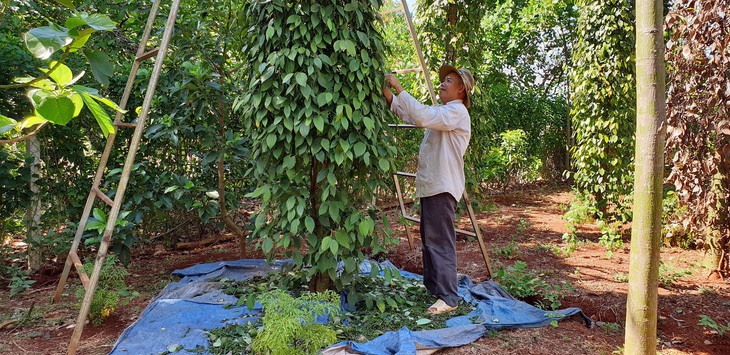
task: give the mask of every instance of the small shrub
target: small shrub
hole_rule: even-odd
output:
[[[561,285],[550,285],[533,272],[527,272],[527,265],[524,261],[516,260],[513,266],[499,268],[495,275],[502,287],[511,295],[520,299],[525,299],[531,297],[538,297],[542,299],[535,306],[545,309],[545,308],[556,309],[561,306],[561,301],[565,294],[574,291],[573,287],[569,283],[565,283]]]
[[[672,286],[682,277],[692,275],[691,271],[683,269],[679,269],[670,264],[667,264],[663,262],[660,262],[659,273],[659,284],[663,287],[667,288]]]
[[[603,221],[599,221],[598,226],[601,231],[601,236],[599,239],[599,243],[607,249],[606,258],[609,259],[612,257],[612,253],[622,248],[624,244],[622,238],[620,226],[621,224],[620,222],[616,221],[610,223]]]
[[[620,324],[611,322],[601,322],[600,325],[601,329],[608,332],[613,333],[620,333],[622,332],[622,328]]]
[[[499,247],[500,246],[493,246],[492,251],[495,255],[509,259],[513,259],[519,256],[519,245],[516,241],[512,240],[507,245]]]
[[[113,254],[108,254],[101,269],[98,283],[91,302],[89,312],[89,318],[92,324],[99,325],[103,323],[103,319],[107,317],[113,313],[118,305],[120,297],[120,292],[128,294],[126,285],[124,279],[128,273],[126,269],[121,265],[119,259]],[[82,286],[75,291],[78,302],[78,307],[81,308],[86,289]],[[91,277],[94,267],[93,263],[87,262],[83,267],[87,275]],[[131,294],[133,297],[136,293]]]
[[[11,298],[25,291],[30,288],[32,284],[36,282],[35,280],[30,280],[27,274],[17,266],[13,265],[14,266],[7,267],[4,273],[7,273],[11,278],[10,284],[8,285],[8,289],[10,289],[9,297]]]
[[[698,324],[702,326],[708,327],[716,331],[720,337],[726,334],[730,333],[730,322],[728,322],[727,326],[721,324],[716,322],[715,320],[710,317],[706,315],[700,315],[700,320]]]
[[[529,222],[528,222],[524,219],[520,219],[517,226],[517,233],[518,235],[522,235],[529,227]]]

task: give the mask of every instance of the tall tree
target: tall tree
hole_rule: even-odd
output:
[[[727,54],[730,49],[730,23],[727,18],[730,1],[724,0],[678,0],[667,17],[667,28],[671,35],[667,45],[668,68],[670,83],[668,90],[668,120],[667,157],[671,157],[671,168],[667,181],[673,184],[681,201],[688,206],[688,211],[682,218],[682,224],[690,234],[705,235],[704,246],[707,251],[705,264],[717,278],[729,272],[728,257],[730,253],[730,209],[728,192],[730,188],[730,88],[730,58]]]
[[[262,198],[262,208],[256,213],[253,234],[259,245],[271,259],[281,247],[300,266],[307,266],[312,279],[310,291],[345,287],[357,273],[359,263],[365,259],[364,251],[383,251],[383,242],[375,228],[376,211],[369,204],[377,186],[389,188],[387,176],[393,172],[392,157],[395,151],[385,132],[387,110],[382,94],[384,67],[384,45],[378,27],[380,0],[312,0],[293,2],[282,0],[251,0],[245,6],[250,45],[245,50],[251,63],[246,92],[237,102],[252,140],[252,158],[256,163],[249,173],[259,182],[252,196]],[[342,273],[338,273],[338,262],[343,262]]]
[[[663,24],[663,5],[661,0],[643,0],[637,2],[636,13],[636,135],[633,219],[629,270],[629,285],[626,317],[625,354],[656,354],[656,342],[659,254],[661,243],[661,222],[664,154],[663,150],[666,132],[665,120],[666,116]]]

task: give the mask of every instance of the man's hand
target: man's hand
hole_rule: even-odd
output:
[[[393,74],[389,73],[385,75],[385,79],[386,85],[387,85],[392,88],[396,91],[396,94],[400,94],[404,89],[403,88],[399,82],[395,77]]]

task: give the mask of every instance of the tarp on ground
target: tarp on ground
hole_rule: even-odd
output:
[[[200,354],[200,350],[210,348],[206,332],[215,328],[223,328],[230,324],[242,324],[246,322],[256,322],[262,314],[262,306],[259,302],[250,312],[246,306],[232,307],[239,299],[221,292],[222,279],[241,281],[264,275],[278,270],[289,261],[276,261],[268,265],[264,259],[242,259],[194,265],[188,268],[174,271],[173,274],[183,277],[180,281],[171,283],[154,298],[141,314],[138,320],[121,334],[110,354],[159,354],[175,349],[175,354]],[[447,328],[422,331],[412,331],[406,328],[386,333],[379,337],[365,343],[347,341],[336,344],[325,350],[324,354],[429,354],[441,348],[462,346],[475,341],[492,329],[541,327],[573,315],[580,316],[589,328],[593,322],[578,308],[571,308],[555,311],[545,311],[515,299],[492,281],[475,284],[466,276],[461,276],[459,282],[459,294],[465,301],[474,305],[475,309],[468,315],[453,317],[446,322]],[[360,271],[369,275],[372,264],[367,261],[360,266]],[[420,275],[398,270],[403,276],[420,279]],[[383,262],[382,266],[394,267],[390,262]]]

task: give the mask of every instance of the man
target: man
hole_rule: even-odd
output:
[[[391,74],[386,74],[386,84],[396,92],[396,97],[388,87],[382,90],[390,110],[405,122],[427,129],[420,148],[416,178],[416,197],[420,199],[421,207],[420,220],[420,233],[422,242],[424,286],[438,299],[427,311],[432,314],[441,314],[455,310],[458,305],[456,257],[456,238],[454,226],[455,209],[464,191],[465,181],[463,157],[469,143],[471,132],[470,117],[467,109],[470,107],[470,94],[474,86],[474,78],[467,69],[457,69],[452,66],[442,66],[439,71],[440,84],[439,95],[442,105],[428,106],[420,103],[404,90],[396,78]]]

